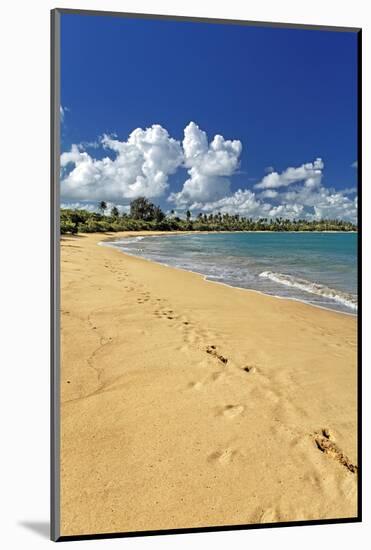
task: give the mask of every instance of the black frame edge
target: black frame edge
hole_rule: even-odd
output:
[[[358,218],[358,224],[357,277],[358,306],[357,349],[357,407],[358,411],[357,418],[357,439],[358,480],[357,493],[358,509],[357,509],[359,521],[362,521],[362,29],[359,29],[357,35],[357,136],[357,186],[358,206],[357,210]]]
[[[297,526],[310,526],[353,523],[357,523],[361,521],[357,516],[353,518],[340,518],[320,520],[308,520],[287,522],[265,523],[259,524],[237,525],[216,526],[208,527],[186,528],[163,530],[156,530],[110,533],[104,533],[81,535],[63,535],[58,538],[56,542],[66,542],[84,540],[94,540],[120,538],[130,538],[148,536],[160,536],[204,533],[215,532],[223,532],[274,528],[285,528]]]

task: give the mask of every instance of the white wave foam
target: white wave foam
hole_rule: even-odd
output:
[[[128,244],[140,241],[147,237],[144,236],[131,236],[133,237],[124,238],[120,238],[116,240],[112,241],[114,245]]]
[[[324,285],[312,282],[305,279],[296,278],[296,277],[280,273],[277,273],[269,271],[265,271],[259,274],[260,277],[269,279],[277,283],[291,287],[293,287],[306,292],[331,299],[356,311],[357,309],[357,299],[351,294],[337,290],[332,289]]]

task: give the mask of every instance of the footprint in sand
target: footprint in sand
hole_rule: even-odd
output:
[[[219,380],[220,380],[225,377],[225,373],[223,372],[218,372],[212,374],[204,380],[202,381],[191,382],[188,386],[188,388],[193,389],[199,390],[203,388],[206,385],[217,382]]]
[[[167,311],[163,313],[169,318],[169,317],[173,319],[173,318],[177,318],[177,317],[173,310],[167,310]]]
[[[264,510],[260,516],[259,521],[261,523],[270,523],[277,522],[279,517],[277,511],[273,508],[269,508],[265,510]]]
[[[223,416],[229,418],[234,418],[242,414],[245,408],[241,405],[227,405],[221,409],[218,413],[218,416]]]
[[[272,404],[276,404],[279,403],[280,399],[279,395],[274,391],[270,389],[266,388],[262,391],[264,391],[264,397],[268,402],[269,400]]]
[[[173,310],[167,310],[161,311],[155,310],[154,314],[160,318],[171,320],[177,319],[176,314],[175,316]]]
[[[256,372],[256,367],[252,366],[246,366],[241,369],[247,373],[251,374]]]
[[[205,352],[216,357],[221,363],[226,364],[228,363],[228,358],[225,357],[218,353],[215,345],[208,345]]]
[[[172,319],[173,317],[168,315],[167,312],[160,311],[156,311],[154,312],[157,317],[161,319]]]
[[[208,461],[214,463],[218,463],[222,465],[228,464],[233,461],[233,460],[239,452],[235,450],[230,448],[227,448],[222,450],[213,452],[208,458]]]
[[[210,380],[213,382],[215,382],[224,378],[226,377],[225,372],[215,372],[217,373],[213,373],[210,377]]]
[[[201,382],[199,381],[195,382],[192,382],[187,386],[191,389],[199,390],[205,385]]]
[[[100,345],[103,346],[104,346],[110,343],[110,342],[107,338],[103,337],[100,337]]]

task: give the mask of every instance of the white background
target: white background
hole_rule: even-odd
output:
[[[55,7],[125,11],[328,25],[363,27],[364,77],[364,98],[369,98],[363,109],[364,130],[369,132],[363,143],[369,147],[370,113],[370,19],[367,0],[337,1],[260,0],[240,2],[233,0],[217,4],[210,0],[155,0],[80,0],[55,2],[47,0],[9,0],[1,7],[0,28],[0,86],[1,192],[0,196],[1,246],[1,293],[0,310],[2,321],[1,335],[0,400],[1,437],[0,466],[0,535],[3,548],[39,548],[54,544],[48,540],[49,496],[49,59],[49,10]],[[366,532],[371,539],[369,498],[365,495],[363,524],[300,527],[224,533],[198,534],[98,541],[70,542],[69,546],[96,548],[107,545],[132,549],[188,548],[191,543],[195,549],[208,545],[217,548],[232,544],[236,548],[315,548],[335,547],[339,550],[365,546]],[[364,281],[370,281],[369,256],[367,245],[370,225],[366,211],[370,204],[370,162],[364,146],[363,198],[364,206]],[[365,341],[364,366],[364,394],[370,387],[368,345]],[[370,298],[364,295],[364,335],[370,326]],[[369,465],[364,461],[364,488],[371,487]],[[365,402],[364,423],[367,432],[370,405]],[[369,454],[369,437],[364,438],[364,454]]]

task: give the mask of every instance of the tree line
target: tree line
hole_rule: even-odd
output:
[[[114,206],[108,211],[107,203],[102,200],[99,204],[99,212],[91,212],[86,210],[72,209],[61,209],[60,222],[61,234],[84,232],[88,233],[97,232],[109,232],[143,230],[158,231],[357,231],[357,226],[349,221],[330,219],[311,221],[302,219],[294,220],[285,219],[280,217],[273,219],[264,218],[256,219],[242,217],[238,214],[216,213],[207,214],[199,213],[194,218],[191,212],[187,209],[185,219],[178,218],[172,210],[168,216],[157,206],[144,197],[139,197],[131,202],[129,213],[120,213],[118,208]]]

